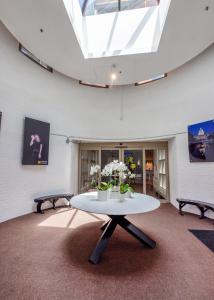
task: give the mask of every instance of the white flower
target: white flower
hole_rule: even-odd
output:
[[[127,176],[124,172],[120,172],[119,175],[120,178],[124,180],[125,180]]]
[[[137,176],[133,173],[132,172],[129,176],[130,179],[135,178]]]
[[[97,173],[98,173],[99,169],[100,171],[100,166],[98,165],[92,165],[90,169],[90,175],[92,176]]]
[[[121,179],[125,179],[126,177],[126,173],[128,172],[128,168],[127,167],[123,162],[119,162],[118,160],[114,160],[114,161],[110,163],[105,166],[101,173],[102,176],[109,176],[118,175]]]

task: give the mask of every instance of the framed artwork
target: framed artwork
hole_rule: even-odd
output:
[[[188,126],[188,136],[189,152],[190,162],[214,162],[214,120],[204,122]]]
[[[29,118],[25,117],[24,128],[24,132],[23,153],[22,164],[25,165],[48,165],[49,147],[50,125],[49,123],[44,122]]]

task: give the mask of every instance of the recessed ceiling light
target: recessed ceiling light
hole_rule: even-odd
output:
[[[111,79],[114,80],[117,78],[116,74],[114,73],[111,74]]]
[[[110,76],[112,81],[116,79],[117,77],[117,73],[116,66],[117,68],[116,64],[113,64],[111,67],[111,71]]]

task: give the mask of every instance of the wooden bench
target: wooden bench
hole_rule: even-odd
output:
[[[46,202],[47,201],[51,202],[53,206],[53,209],[56,209],[56,207],[55,205],[58,200],[62,198],[64,198],[68,201],[69,207],[71,207],[70,200],[74,195],[72,194],[56,194],[54,195],[49,195],[37,198],[34,199],[34,202],[37,203],[37,213],[41,213],[42,214],[44,213],[41,208],[42,204]]]
[[[196,206],[200,210],[201,216],[200,214],[200,219],[202,219],[206,216],[204,215],[206,211],[210,210],[214,212],[214,204],[210,203],[208,203],[196,200],[183,199],[177,198],[179,199],[176,199],[179,204],[179,212],[182,216],[183,214],[182,208],[187,204]]]

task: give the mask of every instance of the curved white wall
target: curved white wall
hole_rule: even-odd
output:
[[[2,128],[0,134],[0,217],[1,221],[32,211],[32,200],[34,196],[46,193],[62,191],[73,191],[76,183],[76,171],[72,171],[70,176],[71,165],[75,160],[77,149],[66,144],[62,137],[51,136],[50,151],[50,164],[46,167],[25,167],[20,164],[21,154],[24,115],[46,121],[51,122],[51,132],[75,136],[102,139],[126,139],[145,138],[185,132],[188,124],[213,119],[213,112],[214,104],[213,100],[214,90],[213,80],[214,60],[214,46],[209,49],[191,62],[169,75],[166,79],[141,87],[128,86],[109,89],[98,89],[81,86],[75,81],[56,72],[52,74],[44,70],[23,56],[18,50],[18,44],[6,29],[0,24],[0,109],[3,113]],[[212,202],[214,191],[213,163],[206,163],[190,164],[188,158],[187,133],[177,135],[169,142],[170,174],[170,189],[172,202],[179,196],[199,199]],[[123,112],[121,119],[121,108]]]

